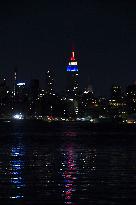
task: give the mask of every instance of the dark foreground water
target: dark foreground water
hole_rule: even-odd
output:
[[[105,127],[91,127],[87,124],[73,123],[54,123],[56,124],[49,123],[25,121],[17,122],[0,122],[0,204],[23,204],[27,205],[36,204],[73,204],[77,205],[84,204],[112,205],[129,204],[136,204],[136,131],[132,129]]]

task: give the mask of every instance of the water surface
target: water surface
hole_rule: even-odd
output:
[[[129,132],[122,130],[107,129],[102,131],[97,129],[92,129],[87,125],[85,126],[79,123],[57,123],[27,122],[22,121],[20,122],[0,122],[0,129],[1,133],[0,138],[0,200],[1,204],[75,204],[73,205],[83,204],[118,205],[126,203],[130,204],[135,204],[136,198],[136,140],[135,131]]]

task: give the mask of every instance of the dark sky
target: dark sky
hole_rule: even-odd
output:
[[[35,1],[18,1],[18,3],[9,1],[4,1],[0,3],[0,73],[5,75],[9,80],[15,65],[17,65],[19,69],[19,80],[26,81],[33,78],[39,78],[43,85],[44,75],[49,67],[53,67],[56,71],[56,80],[57,88],[60,89],[64,87],[65,75],[65,69],[73,43],[77,52],[80,74],[81,87],[86,86],[89,78],[95,93],[98,95],[109,95],[111,84],[119,84],[124,87],[133,82],[136,78],[136,22],[136,5],[131,3],[130,5],[127,3],[131,1],[120,1],[112,0],[108,1],[100,0],[79,1],[74,0],[52,1]]]

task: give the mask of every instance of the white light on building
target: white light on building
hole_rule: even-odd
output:
[[[25,85],[25,83],[17,83],[17,86],[21,86]]]

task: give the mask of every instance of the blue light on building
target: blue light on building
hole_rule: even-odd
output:
[[[68,65],[67,67],[67,71],[70,72],[78,72],[78,66]]]

